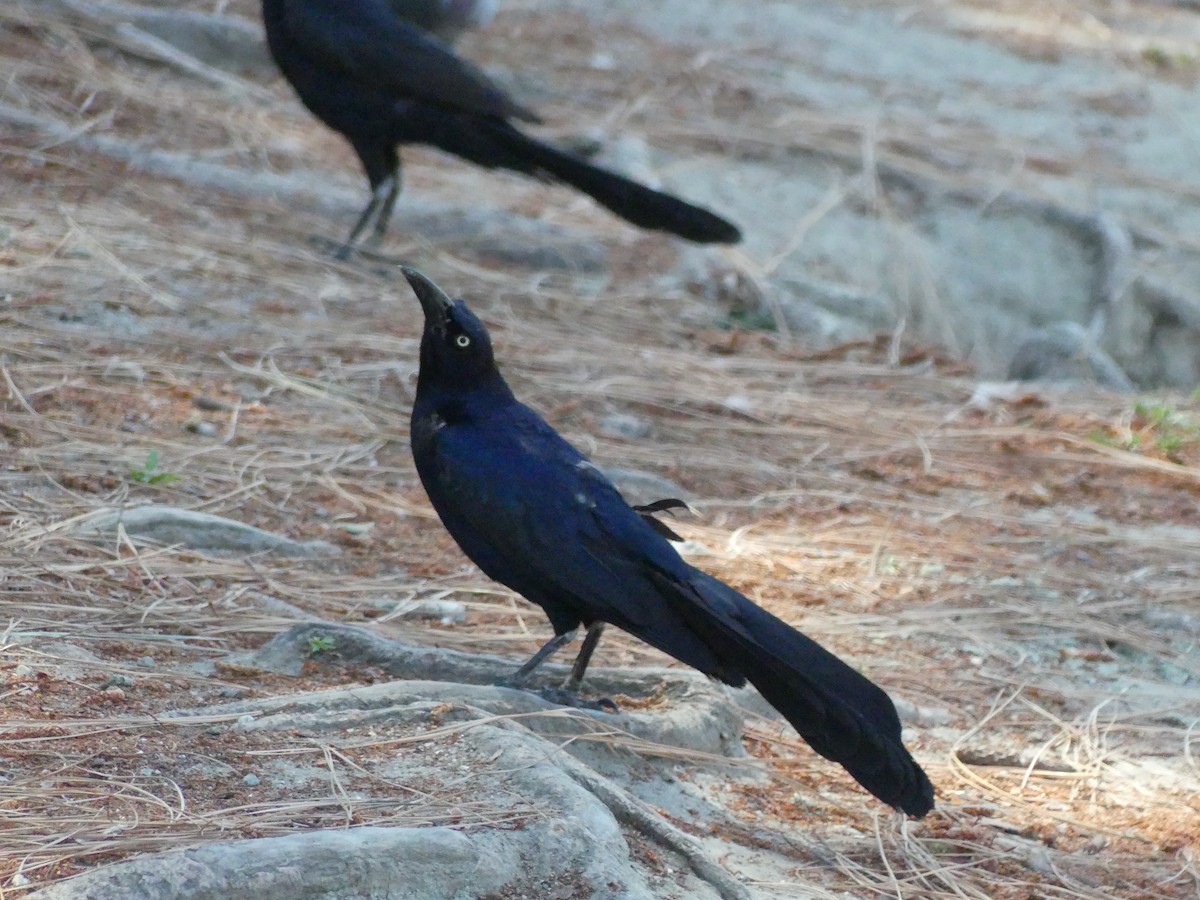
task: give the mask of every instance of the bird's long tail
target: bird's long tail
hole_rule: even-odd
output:
[[[695,569],[685,583],[674,582],[680,593],[679,611],[710,646],[721,647],[726,680],[737,683],[736,673],[743,675],[819,754],[842,765],[862,786],[884,802],[919,818],[931,810],[935,801],[929,779],[901,742],[901,724],[891,699],[882,689],[806,636],[716,579]]]
[[[594,165],[572,154],[553,147],[523,133],[503,120],[476,117],[462,118],[443,110],[429,110],[428,122],[422,122],[422,139],[483,166],[504,168],[533,175],[543,174],[568,184],[585,193],[617,215],[633,224],[646,229],[666,231],[697,243],[735,243],[741,240],[741,232],[736,226],[712,212]]]

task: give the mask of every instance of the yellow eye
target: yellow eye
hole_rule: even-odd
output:
[[[460,348],[465,348],[469,346],[472,340],[465,334],[460,334],[455,339],[456,345]]]

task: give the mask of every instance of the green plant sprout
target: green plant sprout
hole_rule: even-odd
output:
[[[169,484],[180,480],[180,476],[166,471],[157,471],[160,460],[158,451],[153,449],[148,452],[144,465],[140,468],[130,469],[130,476],[134,481],[154,485]]]
[[[308,637],[307,642],[309,656],[312,657],[333,652],[336,648],[336,641],[333,636],[322,634],[316,634]]]
[[[1129,423],[1120,429],[1122,433],[1115,436],[1101,429],[1097,429],[1089,433],[1088,438],[1096,443],[1133,452],[1156,450],[1176,461],[1179,453],[1186,445],[1200,441],[1200,425],[1167,403],[1145,400],[1135,403]]]

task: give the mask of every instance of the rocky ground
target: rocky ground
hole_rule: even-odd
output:
[[[163,26],[144,9],[64,0],[19,0],[0,8],[0,197],[0,442],[0,898],[259,897],[1191,897],[1199,891],[1200,779],[1194,752],[1200,624],[1200,405],[1187,393],[1200,379],[1196,280],[1197,10],[1187,3],[735,3],[513,2],[462,48],[543,113],[548,137],[596,145],[614,163],[729,213],[748,233],[744,247],[702,250],[628,228],[573,193],[411,150],[399,216],[380,255],[337,264],[327,255],[366,197],[350,151],[310,119],[263,62],[251,0],[177,5],[201,17]],[[621,710],[586,714],[488,685],[547,637],[544,616],[470,567],[435,519],[416,480],[406,442],[420,315],[393,262],[413,262],[482,312],[514,389],[606,467],[632,499],[683,493],[697,512],[674,521],[690,558],[818,639],[890,690],[905,720],[907,741],[938,787],[939,810],[920,822],[898,819],[811,751],[751,693],[724,691],[619,633],[605,638],[593,684]],[[1049,381],[1002,384],[1011,368]]]

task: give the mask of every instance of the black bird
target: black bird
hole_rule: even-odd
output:
[[[514,101],[479,69],[455,55],[449,46],[405,17],[413,13],[392,6],[418,5],[415,0],[262,0],[268,46],[279,67],[310,112],[349,141],[361,161],[373,194],[338,256],[348,257],[362,233],[372,224],[376,241],[383,236],[401,188],[398,144],[427,144],[487,168],[501,168],[562,181],[585,193],[627,221],[644,228],[667,231],[696,242],[735,243],[742,237],[738,228],[717,215],[603,169],[522,133],[509,120],[539,121],[537,116]]]
[[[722,582],[688,565],[644,515],[630,507],[607,478],[534,411],[517,401],[496,366],[488,332],[462,301],[454,301],[416,270],[403,269],[425,315],[416,395],[411,422],[411,444],[417,470],[437,514],[462,549],[486,574],[544,608],[556,634],[509,682],[518,685],[583,625],[588,630],[567,686],[577,688],[605,623],[611,623],[707,675],[737,687],[750,681],[818,753],[842,765],[860,784],[884,802],[920,817],[934,807],[931,781],[902,745],[900,721],[888,694],[826,650]]]

